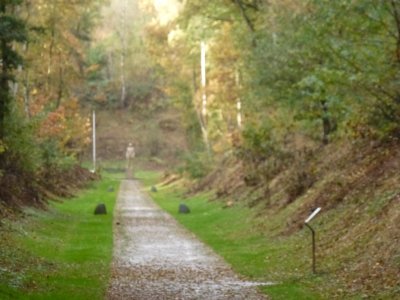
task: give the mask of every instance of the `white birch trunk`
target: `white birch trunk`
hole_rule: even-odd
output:
[[[201,81],[202,93],[202,97],[201,102],[202,100],[201,110],[200,123],[203,137],[207,150],[208,154],[211,155],[211,149],[209,140],[208,136],[207,123],[207,104],[206,83],[206,46],[204,42],[201,42]]]
[[[237,125],[240,130],[242,127],[242,111],[241,113],[242,105],[240,95],[240,81],[239,72],[240,71],[236,70],[235,78],[236,80],[236,84],[238,92],[236,103],[237,117]]]
[[[127,0],[124,1],[122,16],[122,25],[120,39],[121,37],[121,55],[120,59],[121,77],[121,97],[120,99],[121,107],[125,107],[126,97],[126,85],[125,70],[125,66],[126,44],[126,13],[128,8],[128,4]]]
[[[207,110],[207,104],[206,85],[206,47],[204,42],[201,42],[201,76],[202,96],[202,115],[204,119],[204,121],[206,120]]]

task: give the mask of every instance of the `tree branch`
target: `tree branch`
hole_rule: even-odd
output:
[[[247,25],[251,31],[251,32],[255,32],[255,29],[253,24],[246,12],[245,5],[241,0],[231,0],[238,6],[245,21]]]
[[[393,15],[395,19],[397,32],[397,39],[396,48],[397,46],[396,52],[396,56],[399,63],[400,63],[400,17],[397,5],[395,0],[391,0],[391,4],[393,9]]]

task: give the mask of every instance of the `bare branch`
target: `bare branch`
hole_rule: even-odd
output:
[[[247,25],[252,32],[255,32],[255,29],[253,24],[246,12],[245,5],[241,0],[231,0],[238,6],[245,21]]]
[[[399,63],[400,63],[400,17],[398,9],[398,6],[395,0],[391,0],[391,4],[393,9],[393,15],[395,19],[397,32],[397,42],[396,46],[397,46],[396,52],[396,56]]]

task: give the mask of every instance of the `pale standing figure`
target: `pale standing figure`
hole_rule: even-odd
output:
[[[135,149],[132,144],[133,143],[129,143],[128,148],[127,146],[126,152],[127,166],[128,170],[131,170],[132,168],[133,163],[133,159],[135,156]]]

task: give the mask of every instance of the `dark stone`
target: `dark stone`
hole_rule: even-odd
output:
[[[107,191],[110,192],[114,192],[114,187],[110,186]]]
[[[156,187],[154,186],[151,187],[151,192],[157,192],[158,191]]]
[[[188,206],[184,204],[180,204],[179,207],[179,211],[177,211],[181,214],[186,214],[190,213],[190,210]]]
[[[97,215],[107,214],[106,208],[105,204],[101,203],[97,205],[95,209],[94,214]]]

